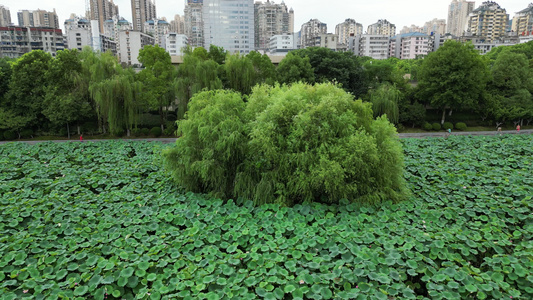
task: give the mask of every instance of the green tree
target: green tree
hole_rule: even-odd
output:
[[[139,51],[139,61],[143,65],[144,69],[139,72],[138,77],[143,84],[142,94],[150,109],[157,110],[159,114],[161,130],[164,130],[164,124],[166,124],[169,106],[175,101],[175,96],[173,84],[177,71],[172,64],[170,56],[164,49],[158,46],[147,45]]]
[[[476,108],[486,87],[487,82],[489,78],[489,72],[486,64],[484,60],[474,48],[472,44],[463,44],[457,41],[449,40],[435,52],[429,54],[422,64],[419,71],[419,83],[418,87],[421,98],[427,99],[433,107],[442,110],[442,116],[441,125],[445,122],[446,109],[471,109]]]
[[[222,65],[225,63],[228,52],[223,47],[219,47],[214,45],[210,45],[209,49],[208,58],[214,61],[220,65]]]
[[[293,54],[293,52],[290,52],[282,59],[277,68],[277,77],[280,83],[287,84],[298,82],[315,83],[315,76],[311,65],[308,57],[303,58],[303,57]]]
[[[316,47],[311,47],[291,52],[301,57],[308,57],[314,72],[316,82],[335,82],[340,83],[345,90],[353,94],[357,97],[361,97],[367,93],[368,89],[367,77],[362,65],[362,61],[351,52],[336,52],[328,48]]]
[[[255,71],[254,67],[250,59],[245,56],[240,56],[239,54],[229,55],[224,65],[225,77],[227,81],[227,88],[231,89],[245,95],[250,93],[252,88],[256,84],[257,80],[257,75]]]
[[[380,60],[373,59],[366,61],[363,65],[366,73],[368,86],[369,86],[371,90],[377,88],[383,84],[388,83],[395,86],[401,90],[405,90],[407,85],[406,81],[403,77],[404,74],[402,73],[396,64],[397,62],[395,58],[394,59]]]
[[[48,82],[44,104],[43,114],[54,124],[66,125],[67,129],[68,138],[70,138],[70,124],[76,123],[78,130],[78,134],[80,134],[80,122],[89,118],[95,114],[88,95],[88,81],[84,76],[79,52],[75,49],[71,50],[58,51],[57,56],[51,61],[49,69],[46,74]]]
[[[9,89],[9,84],[11,79],[12,73],[11,60],[7,58],[0,58],[0,107],[5,104],[4,103],[4,98],[7,93],[8,93]]]
[[[376,118],[385,114],[389,120],[393,123],[397,124],[399,121],[399,102],[402,96],[401,92],[394,86],[388,83],[384,83],[379,87],[377,89],[370,92],[370,101],[372,104],[373,111]]]
[[[531,76],[532,71],[529,67],[527,58],[525,54],[517,53],[508,49],[500,52],[495,61],[491,69],[492,79],[489,84],[490,94],[493,100],[494,117],[496,118],[498,126],[505,121],[513,121],[516,123],[522,123],[524,119],[530,119],[533,114],[533,98],[531,92],[533,89],[533,80]]]
[[[96,103],[98,116],[105,120],[109,126],[111,133],[115,134],[119,134],[125,130],[127,131],[127,135],[130,136],[131,130],[137,124],[139,113],[139,109],[142,105],[142,98],[141,93],[142,85],[138,82],[136,82],[134,76],[135,72],[129,67],[110,78],[96,83],[92,83],[89,89],[92,97]]]
[[[201,48],[197,48],[192,52],[189,51],[185,54],[183,63],[178,68],[178,77],[174,84],[174,88],[178,99],[178,107],[177,118],[180,119],[184,117],[190,99],[197,93],[204,89],[211,90],[219,89],[223,88],[222,82],[218,76],[218,69],[219,65],[213,60],[204,60],[203,54],[202,50],[196,54],[196,50]]]
[[[276,70],[274,65],[269,57],[265,54],[261,55],[258,51],[251,51],[246,57],[251,61],[256,73],[256,78],[258,84],[264,83],[272,85],[277,81],[276,74]]]
[[[24,55],[13,63],[11,80],[9,84],[9,91],[6,97],[6,104],[5,108],[9,110],[16,116],[23,116],[22,120],[28,121],[22,127],[42,126],[46,120],[43,114],[43,105],[48,81],[46,75],[53,56],[41,50],[34,50]]]

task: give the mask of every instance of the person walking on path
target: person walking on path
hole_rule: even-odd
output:
[[[83,143],[83,135],[80,135],[80,139],[79,137],[81,143],[82,141]]]
[[[448,127],[447,132],[445,136],[445,138],[447,138],[451,135],[452,131],[450,127],[449,129]]]
[[[516,128],[518,135],[520,132],[520,125],[518,124]]]

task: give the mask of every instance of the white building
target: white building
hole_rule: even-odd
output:
[[[162,45],[164,36],[170,32],[170,25],[167,21],[159,19],[155,19],[151,20],[148,20],[148,21],[144,23],[144,33],[148,34],[154,37],[155,41],[155,44],[160,45]]]
[[[390,37],[394,36],[396,33],[396,26],[385,19],[381,19],[375,23],[368,26],[367,30],[367,34],[370,35],[386,35]]]
[[[346,19],[345,22],[336,25],[335,29],[335,33],[339,38],[340,43],[343,44],[347,45],[349,37],[363,34],[363,28],[362,24],[358,23],[353,19]]]
[[[414,59],[420,56],[426,56],[429,52],[429,36],[425,34],[413,32],[414,33],[409,33],[392,37],[390,43],[390,50],[389,57],[396,57],[400,59]]]
[[[448,15],[447,27],[446,32],[451,34],[455,36],[462,36],[467,27],[468,23],[468,16],[474,9],[475,1],[457,0],[453,0],[449,6]]]
[[[118,35],[118,43],[121,48],[117,47],[117,52],[120,62],[129,65],[140,65],[140,62],[138,60],[139,51],[146,45],[154,45],[154,38],[146,34],[139,31],[120,31]]]
[[[347,48],[345,44],[341,44],[339,38],[337,34],[327,33],[326,34],[322,33],[323,34],[318,34],[315,39],[315,47],[319,47],[326,48],[330,49],[334,51],[345,51]]]
[[[203,2],[204,42],[204,46],[207,50],[211,45],[222,47],[231,53],[237,53],[246,54],[254,50],[254,5],[253,0],[204,0]]]
[[[316,43],[316,37],[320,34],[327,34],[327,24],[321,22],[317,19],[311,19],[311,20],[303,24],[300,31],[301,35],[301,39],[300,43],[302,48],[314,47]]]
[[[277,55],[281,54],[284,55],[290,51],[298,49],[298,43],[299,37],[298,33],[294,34],[289,34],[275,35],[270,38],[269,47],[269,52],[273,55]]]
[[[349,49],[354,52],[355,56],[365,56],[370,57],[374,59],[385,59],[389,58],[389,47],[390,37],[387,35],[374,35],[365,34],[361,35],[358,35],[350,39],[349,45]]]
[[[0,5],[0,26],[7,26],[11,25],[12,21],[11,20],[11,14],[9,8],[5,7],[4,5]]]
[[[173,33],[169,33],[164,36],[163,42],[161,47],[162,47],[172,56],[179,56],[183,55],[183,50],[187,47],[188,43],[188,39],[186,35],[182,34]]]
[[[63,35],[61,29],[56,29],[45,27],[33,27],[7,26],[0,29],[0,57],[18,58],[24,54],[34,50],[41,50],[55,56],[57,51],[64,50],[64,44]]]
[[[81,51],[83,47],[88,46],[92,47],[92,42],[91,25],[90,21],[84,18],[78,17],[73,18],[75,19],[67,19],[64,24],[65,28],[65,34],[67,42],[66,48],[71,49],[77,49]]]

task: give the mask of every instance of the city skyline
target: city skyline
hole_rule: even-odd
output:
[[[341,23],[350,18],[363,25],[363,31],[366,31],[367,27],[381,19],[386,19],[396,26],[397,33],[405,26],[415,25],[421,26],[426,22],[435,18],[442,19],[447,19],[449,5],[452,0],[438,0],[434,1],[418,0],[398,1],[388,0],[365,3],[358,3],[346,0],[336,1],[335,5],[325,9],[322,1],[316,0],[284,0],[288,8],[293,8],[295,13],[294,31],[299,31],[302,25],[312,19],[317,19],[326,24],[328,33],[334,33],[336,25]],[[10,9],[12,22],[17,25],[16,13],[20,10],[35,10],[40,9],[51,11],[55,8],[57,12],[61,30],[65,21],[72,13],[83,16],[85,15],[85,0],[75,0],[67,2],[56,0],[39,1],[35,0],[18,1],[14,0],[2,0],[0,4]],[[158,0],[156,4],[157,10],[157,17],[172,20],[176,14],[184,15],[185,0]],[[516,12],[523,10],[529,5],[529,1],[508,0],[506,1],[496,1],[512,18]],[[115,0],[114,3],[119,6],[120,15],[132,23],[131,0]],[[475,1],[475,8],[479,7],[483,1]],[[272,1],[280,4],[283,1]]]

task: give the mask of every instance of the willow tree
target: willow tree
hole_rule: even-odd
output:
[[[393,123],[397,124],[399,121],[399,108],[398,104],[401,96],[401,92],[396,88],[396,86],[385,83],[380,86],[375,90],[370,93],[370,99],[375,118],[383,115],[387,115],[387,118]]]
[[[226,61],[224,66],[225,76],[226,77],[228,86],[226,87],[243,94],[250,94],[252,87],[256,84],[257,80],[257,75],[251,60],[249,58],[236,54],[228,57]]]
[[[107,122],[111,133],[118,134],[126,129],[128,137],[132,128],[137,125],[139,113],[139,107],[141,107],[141,96],[142,85],[134,80],[134,71],[131,69],[127,69],[122,72],[110,78],[91,84],[89,89],[92,97],[96,104],[96,109],[98,116]]]
[[[178,67],[178,77],[174,83],[174,87],[178,100],[178,107],[177,118],[182,120],[187,110],[187,106],[193,95],[205,89],[210,90],[220,89],[223,87],[222,82],[218,76],[217,72],[219,65],[214,61],[206,58],[202,55],[196,55],[196,48],[194,52],[187,52],[184,58],[184,62]]]

